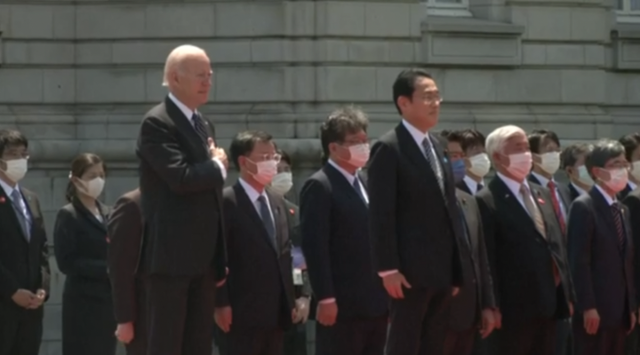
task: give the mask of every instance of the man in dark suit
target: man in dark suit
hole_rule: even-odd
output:
[[[500,355],[555,355],[556,324],[558,320],[567,318],[572,312],[574,296],[562,231],[554,211],[549,190],[536,184],[530,184],[526,179],[530,172],[532,159],[526,134],[521,128],[514,126],[504,126],[493,131],[487,138],[486,148],[497,174],[485,189],[476,195],[481,213],[497,304],[499,310],[498,323],[502,325],[500,337]]]
[[[222,189],[226,173],[226,155],[213,141],[213,129],[196,109],[206,102],[211,84],[212,73],[209,60],[204,51],[196,47],[186,45],[175,48],[168,57],[165,67],[164,82],[169,88],[170,93],[163,102],[149,111],[143,119],[138,139],[137,152],[139,159],[141,206],[147,230],[142,266],[148,274],[145,290],[149,316],[153,320],[148,329],[148,352],[157,355],[173,355],[181,353],[191,355],[210,355],[212,344],[211,316],[213,312],[216,283],[221,284],[226,278],[222,212]]]
[[[619,194],[618,198],[623,199],[632,191],[636,189],[640,183],[640,132],[635,132],[622,137],[619,141],[625,149],[625,156],[627,160],[631,165],[631,168],[627,185]]]
[[[362,111],[353,107],[345,107],[332,112],[320,128],[320,136],[323,153],[329,159],[323,168],[312,175],[305,183],[301,192],[301,219],[302,245],[313,290],[318,301],[316,316],[316,355],[383,355],[388,322],[388,297],[373,266],[368,209],[368,199],[365,182],[359,171],[369,159],[369,146],[367,134],[368,120]]]
[[[460,189],[456,189],[457,206],[461,211],[461,226],[465,239],[460,241],[460,250],[463,269],[466,275],[471,275],[470,281],[460,288],[460,292],[451,302],[449,310],[449,318],[445,342],[444,355],[469,355],[473,353],[482,353],[480,343],[476,344],[476,339],[479,332],[483,340],[491,334],[495,326],[495,319],[494,315],[495,303],[493,287],[489,267],[480,214],[474,197]],[[465,176],[465,153],[461,150],[460,141],[463,132],[457,131],[444,131],[440,134],[448,141],[448,149],[452,164],[455,182],[460,184]]]
[[[19,186],[19,182],[27,172],[28,150],[28,141],[20,132],[10,129],[0,129],[0,344],[0,355],[38,355],[42,336],[43,303],[48,297],[50,273],[47,242],[42,215],[38,199],[34,193]]]
[[[595,144],[593,150],[586,156],[586,166],[596,184],[587,195],[580,196],[572,205],[569,218],[569,258],[577,297],[576,310],[573,325],[576,349],[576,355],[592,354],[597,355],[623,355],[626,335],[634,328],[637,297],[634,286],[633,246],[628,210],[617,201],[616,196],[627,184],[628,164],[624,154],[624,148],[618,141],[602,140]]]
[[[284,335],[283,355],[307,355],[307,321],[311,313],[310,304],[310,299],[312,293],[305,260],[301,248],[302,241],[300,227],[299,207],[288,199],[293,184],[292,175],[292,161],[290,156],[283,150],[277,148],[277,152],[281,157],[277,167],[277,172],[268,188],[271,192],[283,196],[287,212],[287,216],[289,236],[292,243],[293,275],[296,304],[297,309],[295,323]]]
[[[591,144],[577,143],[564,148],[561,154],[561,167],[566,173],[570,180],[568,187],[569,189],[569,201],[573,202],[578,196],[585,194],[590,190],[594,183],[587,170],[584,164],[586,155],[590,152],[593,147]]]
[[[561,148],[559,138],[555,132],[542,129],[538,130],[533,130],[528,136],[528,140],[533,160],[533,166],[528,181],[548,188],[551,196],[553,208],[563,233],[565,248],[567,243],[566,236],[566,229],[568,212],[571,202],[570,191],[568,186],[559,183],[555,180],[554,175],[560,167],[561,161],[560,154]],[[571,333],[571,320],[569,316],[557,323],[556,355],[567,355],[567,352],[572,348]]]
[[[457,188],[468,194],[474,195],[485,186],[484,176],[490,171],[490,161],[485,151],[485,138],[482,133],[474,129],[466,129],[459,131],[443,131],[442,134],[448,141],[448,152],[451,159],[455,159],[454,155],[464,160],[466,172],[464,176],[456,184]]]
[[[287,212],[283,197],[265,189],[277,172],[277,164],[280,160],[270,135],[259,131],[246,131],[238,134],[231,143],[230,151],[233,162],[240,171],[240,178],[236,184],[224,190],[224,211],[229,267],[229,280],[220,290],[216,300],[215,319],[217,324],[227,335],[227,347],[229,355],[279,355],[282,351],[284,330],[288,329],[296,317],[294,294],[291,247],[288,231]]]
[[[625,355],[637,355],[640,351],[640,267],[640,188],[637,188],[629,193],[623,202],[628,208],[628,221],[631,227],[632,238],[634,247],[633,249],[634,261],[634,275],[635,273],[634,285],[636,289],[636,304],[638,307],[638,312],[637,314],[638,322],[632,334],[628,336],[625,348],[626,348]]]
[[[146,355],[146,343],[145,300],[143,284],[143,271],[139,269],[140,257],[143,248],[144,236],[144,222],[140,207],[140,189],[135,189],[120,197],[113,208],[108,223],[108,261],[109,277],[111,282],[115,316],[118,324],[116,331],[117,339],[124,343],[129,355]]]
[[[384,287],[392,298],[390,313],[391,322],[387,346],[388,355],[416,354],[420,351],[431,353],[442,353],[444,328],[442,319],[452,295],[457,293],[464,281],[457,241],[463,238],[457,235],[461,228],[454,228],[460,221],[459,211],[456,206],[455,187],[450,163],[440,138],[428,132],[437,124],[441,98],[436,83],[428,73],[420,68],[401,71],[393,86],[393,95],[396,107],[403,119],[393,130],[382,136],[372,149],[368,173],[369,178],[370,222],[376,271],[383,280]]]

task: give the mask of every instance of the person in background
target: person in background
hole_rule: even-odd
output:
[[[369,159],[369,146],[367,134],[368,119],[360,109],[348,106],[335,110],[321,126],[320,137],[323,154],[329,158],[326,164],[306,181],[301,191],[301,223],[302,247],[308,266],[310,281],[317,300],[316,355],[383,355],[388,323],[388,297],[373,265],[366,180],[360,170]]]
[[[288,231],[287,212],[283,197],[265,189],[277,173],[277,165],[280,160],[270,135],[261,131],[246,131],[238,133],[231,143],[230,152],[233,163],[241,171],[237,183],[224,189],[223,196],[224,223],[229,266],[229,281],[220,287],[216,296],[215,321],[219,328],[226,333],[226,347],[229,355],[277,355],[282,353],[284,331],[288,329],[297,318],[297,310],[294,293],[291,247]]]
[[[621,194],[617,197],[622,200],[632,191],[636,189],[640,183],[640,132],[636,132],[622,137],[619,141],[625,149],[625,156],[630,165],[630,172],[627,185],[620,193]]]
[[[569,241],[569,258],[577,297],[576,312],[573,321],[576,355],[623,355],[626,335],[634,328],[636,321],[636,303],[637,297],[634,286],[633,246],[628,210],[621,205],[615,196],[627,186],[628,165],[624,148],[619,142],[606,139],[594,144],[593,150],[587,155],[585,163],[588,170],[596,184],[588,193],[577,198],[573,203],[570,211],[568,231]]]
[[[453,148],[457,151],[462,153],[466,169],[466,173],[462,180],[456,182],[456,187],[469,194],[474,195],[485,186],[484,178],[490,170],[490,161],[485,150],[485,138],[482,133],[474,129],[467,129],[460,131],[455,131],[448,135],[451,140],[449,142],[449,149]]]
[[[485,339],[493,332],[495,325],[495,300],[482,226],[481,218],[477,204],[473,196],[457,188],[456,195],[461,217],[459,227],[463,229],[462,235],[466,238],[460,242],[463,268],[465,274],[470,275],[471,280],[462,287],[458,295],[452,299],[449,310],[448,323],[445,339],[444,355],[467,355],[480,352],[481,343],[476,343],[476,339],[480,334],[481,339]],[[465,176],[466,172],[465,156],[460,143],[462,132],[458,131],[442,131],[441,136],[448,141],[448,150],[456,183],[461,182]]]
[[[69,203],[60,209],[57,215],[54,230],[54,247],[57,264],[61,272],[66,275],[63,293],[62,308],[62,347],[64,355],[114,355],[116,348],[116,338],[114,334],[116,323],[113,311],[112,295],[107,266],[107,218],[111,209],[98,200],[104,188],[106,168],[101,158],[91,153],[79,154],[72,162],[66,196]]]
[[[636,290],[636,304],[638,307],[638,314],[637,312],[638,323],[632,333],[627,338],[625,346],[625,355],[636,355],[640,354],[640,188],[636,188],[627,195],[622,202],[627,206],[629,217],[628,221],[631,227],[631,232],[634,248],[633,246],[634,272],[635,276],[634,283]]]
[[[392,299],[390,309],[390,327],[386,350],[389,355],[398,355],[424,353],[441,353],[445,342],[441,335],[444,330],[445,321],[441,319],[447,311],[451,297],[455,296],[464,282],[458,242],[465,237],[457,235],[461,229],[453,227],[460,222],[459,210],[456,206],[455,187],[451,166],[440,138],[430,132],[437,124],[442,99],[435,81],[424,69],[410,69],[400,72],[393,85],[393,95],[395,106],[402,119],[394,129],[384,134],[373,146],[368,167],[369,218],[375,270],[383,280],[383,285]]]
[[[569,197],[571,202],[581,195],[588,193],[594,183],[588,172],[584,163],[586,155],[594,148],[591,144],[579,143],[578,143],[565,147],[560,156],[561,160],[561,167],[566,173],[569,178],[570,182],[568,187],[569,191]]]
[[[108,255],[108,264],[109,276],[112,287],[114,313],[117,322],[116,337],[125,344],[128,355],[146,355],[146,340],[145,303],[143,270],[140,269],[140,258],[142,251],[144,239],[144,221],[142,217],[140,206],[140,192],[138,188],[123,195],[116,201],[108,221],[108,234],[109,238]]]
[[[533,130],[528,136],[528,140],[532,155],[533,163],[532,169],[528,181],[548,188],[550,192],[553,208],[561,228],[565,247],[567,242],[566,235],[566,230],[568,211],[571,204],[571,198],[569,189],[567,185],[557,183],[554,176],[561,164],[560,154],[561,148],[559,139],[555,132],[548,130]],[[572,353],[571,328],[571,318],[568,317],[557,322],[556,349],[555,355],[565,355]]]
[[[306,323],[310,315],[310,308],[311,288],[305,261],[301,247],[301,236],[299,222],[299,207],[287,199],[286,197],[293,186],[292,173],[292,161],[289,155],[283,150],[276,148],[276,152],[282,157],[277,166],[277,173],[272,180],[268,189],[274,193],[284,197],[285,205],[287,212],[287,218],[289,229],[289,236],[292,243],[293,273],[297,310],[296,317],[293,327],[284,333],[283,355],[307,355],[307,350]]]
[[[496,129],[487,137],[486,150],[497,173],[485,189],[481,190],[476,196],[481,214],[497,305],[497,320],[501,325],[498,355],[555,355],[556,326],[559,319],[565,319],[571,315],[575,296],[569,270],[563,234],[554,211],[549,189],[526,181],[532,167],[532,158],[526,133],[518,126],[508,125]]]
[[[22,187],[19,183],[27,173],[29,156],[28,149],[28,139],[18,131],[11,129],[0,129],[0,355],[38,355],[43,331],[43,304],[49,297],[50,276],[49,257],[46,234],[38,197],[32,192]]]

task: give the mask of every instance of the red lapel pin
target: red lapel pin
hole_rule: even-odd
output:
[[[290,214],[292,215],[296,214],[295,213],[294,209],[289,209]]]
[[[4,204],[6,201],[7,200],[3,197],[0,197],[0,204]]]

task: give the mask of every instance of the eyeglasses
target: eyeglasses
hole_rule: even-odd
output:
[[[263,155],[259,157],[261,158],[257,160],[257,162],[264,161],[274,161],[278,164],[281,160],[281,155],[277,154],[272,155],[266,154]]]

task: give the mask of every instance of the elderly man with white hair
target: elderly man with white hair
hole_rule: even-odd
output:
[[[487,137],[486,150],[497,173],[485,189],[476,195],[481,212],[486,243],[495,288],[498,322],[501,327],[498,347],[500,355],[553,355],[555,351],[556,322],[572,314],[575,297],[568,266],[566,249],[562,241],[562,231],[554,212],[550,191],[544,187],[526,182],[532,165],[532,158],[526,134],[521,128],[511,125],[498,128]]]
[[[211,84],[212,72],[209,59],[202,49],[189,45],[184,45],[172,50],[166,61],[163,84],[169,92],[166,98],[146,114],[141,124],[136,151],[139,160],[142,217],[146,222],[145,239],[138,272],[144,276],[148,318],[148,353],[155,355],[210,355],[212,350],[212,322],[216,284],[221,285],[226,278],[226,256],[222,220],[222,189],[226,177],[227,159],[225,152],[214,144],[214,128],[197,109],[207,102]]]

